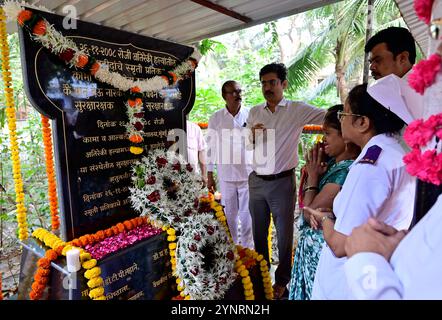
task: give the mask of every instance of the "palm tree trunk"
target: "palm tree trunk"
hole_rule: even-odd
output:
[[[336,59],[335,70],[337,82],[337,89],[339,97],[340,97],[341,103],[344,103],[347,96],[347,85],[345,77],[346,66],[346,62],[344,48],[343,43],[342,41],[338,39],[337,44],[336,42],[335,55]]]
[[[373,18],[374,4],[374,0],[368,0],[367,7],[367,14],[366,35],[366,42],[364,43],[367,43],[370,38],[371,38],[373,26]],[[364,62],[363,79],[363,83],[367,83],[368,82],[369,72],[369,65],[368,58],[369,54],[365,52]]]

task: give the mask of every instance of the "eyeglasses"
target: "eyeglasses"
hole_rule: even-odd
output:
[[[263,87],[267,85],[265,84],[269,84],[272,88],[273,87],[281,80],[277,79],[273,79],[269,80],[265,80],[261,81],[261,86]]]
[[[230,91],[225,91],[225,94],[233,94],[235,93],[239,95],[242,93],[242,90],[240,89],[236,90]]]
[[[342,111],[338,111],[337,113],[337,117],[340,122],[342,122],[342,121],[345,115],[346,116],[352,116],[363,117],[363,115],[356,114],[343,112]]]

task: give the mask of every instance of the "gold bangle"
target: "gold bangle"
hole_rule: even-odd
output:
[[[315,186],[311,186],[306,188],[305,187],[304,192],[313,191],[313,190],[319,192],[319,188]]]

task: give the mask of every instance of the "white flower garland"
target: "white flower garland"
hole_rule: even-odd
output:
[[[135,81],[127,78],[116,72],[111,72],[107,65],[98,63],[97,69],[94,75],[96,79],[123,91],[127,91],[132,88],[136,87],[140,88],[141,92],[157,92],[169,86],[169,81],[160,76],[156,76],[152,78],[144,80],[139,80]],[[71,60],[66,62],[73,68],[77,65],[80,56],[88,56],[82,52],[72,40],[65,37],[43,18],[46,26],[46,33],[43,35],[35,35],[29,30],[33,39],[52,52],[57,55],[67,50],[72,50],[74,54]],[[178,81],[182,79],[189,73],[193,72],[201,56],[197,49],[193,46],[194,50],[191,56],[187,60],[183,62],[170,72],[176,75]],[[19,13],[27,7],[35,8],[40,10],[49,11],[43,8],[30,6],[26,3],[21,3],[13,1],[7,1],[3,7],[8,20],[17,20]],[[193,59],[196,63],[192,62]]]
[[[142,216],[148,216],[154,220],[161,226],[165,225],[176,226],[185,221],[187,217],[198,214],[198,206],[195,206],[195,201],[204,194],[200,179],[194,172],[192,167],[186,163],[182,156],[174,152],[170,152],[160,149],[156,149],[150,152],[138,162],[134,165],[132,181],[134,186],[130,188],[131,196],[130,198],[134,209],[140,212]],[[173,199],[164,184],[172,182],[176,188]],[[173,166],[178,164],[181,170],[175,170]],[[158,165],[158,161],[162,162],[167,161],[163,166]],[[158,194],[159,198],[155,200],[155,194]]]
[[[230,287],[236,279],[238,275],[234,272],[235,258],[235,246],[231,243],[225,230],[213,216],[212,214],[200,214],[192,218],[182,225],[181,234],[178,240],[176,252],[177,253],[176,276],[182,281],[178,284],[184,288],[183,293],[190,296],[192,300],[213,300],[222,299],[225,293]]]

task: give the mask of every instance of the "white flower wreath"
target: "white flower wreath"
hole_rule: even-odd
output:
[[[238,275],[234,272],[235,256],[235,248],[233,243],[231,243],[225,230],[211,214],[199,214],[186,222],[182,225],[181,234],[178,241],[176,250],[177,256],[176,276],[182,281],[178,284],[184,288],[184,294],[190,295],[191,299],[198,300],[210,300],[221,299],[236,279]]]
[[[140,162],[134,164],[132,180],[134,185],[130,189],[131,194],[130,198],[134,209],[140,212],[142,216],[148,216],[156,222],[159,226],[170,225],[179,228],[179,224],[184,222],[188,217],[198,214],[198,199],[204,194],[202,184],[199,176],[195,174],[191,165],[187,164],[182,156],[174,152],[170,152],[160,149],[156,149],[149,152],[147,156],[142,158]]]

